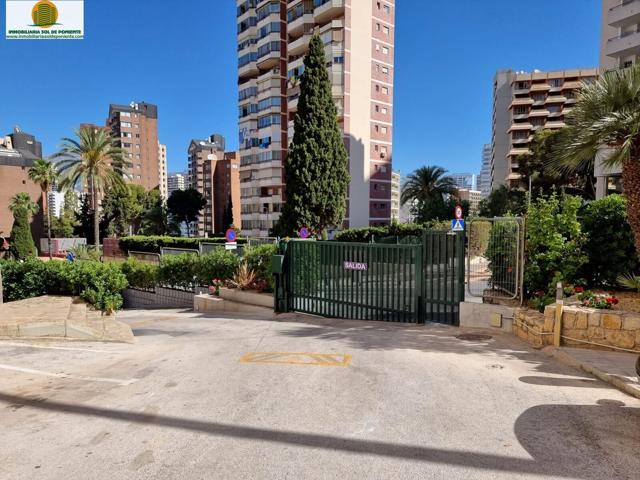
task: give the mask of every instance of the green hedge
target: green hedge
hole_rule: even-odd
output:
[[[277,254],[278,250],[277,246],[273,244],[263,244],[256,246],[248,246],[244,248],[243,256],[248,265],[256,274],[256,280],[262,280],[267,282],[269,292],[274,290],[274,280],[271,266],[272,262],[272,256]]]
[[[13,261],[2,261],[0,265],[3,277],[3,298],[7,301],[19,300],[48,294],[57,295],[70,295],[79,296],[98,309],[109,312],[121,308],[122,304],[121,291],[127,287],[127,280],[118,265],[95,262],[76,262],[72,263],[57,261],[43,262],[37,259],[29,259],[23,262]]]
[[[198,250],[200,242],[207,243],[225,243],[226,239],[223,237],[197,238],[161,236],[130,236],[119,239],[120,248],[124,251],[134,251],[160,253],[162,247]],[[238,244],[246,244],[246,238],[237,238]]]
[[[215,277],[222,280],[231,279],[234,275],[239,265],[240,259],[235,253],[222,249],[217,249],[205,255],[188,254],[164,256],[160,265],[149,265],[130,259],[121,266],[123,273],[126,277],[131,287],[145,289],[161,286],[188,289],[198,286],[207,287]]]
[[[422,224],[412,223],[400,224],[402,223],[393,223],[387,226],[370,227],[354,228],[343,230],[337,233],[335,237],[335,241],[346,242],[370,243],[373,237],[377,241],[387,237],[398,237],[421,236],[424,231],[429,230],[446,230],[450,229],[450,221],[433,221]]]
[[[589,203],[581,210],[579,219],[586,237],[586,242],[583,249],[589,260],[582,268],[581,275],[591,287],[599,286],[609,288],[617,286],[617,279],[619,275],[637,271],[639,264],[634,243],[633,233],[627,221],[625,199],[620,195],[611,195]]]

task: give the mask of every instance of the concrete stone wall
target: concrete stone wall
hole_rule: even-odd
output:
[[[599,348],[596,344],[632,350],[640,352],[640,315],[628,312],[611,310],[603,310],[572,307],[565,307],[563,311],[561,332],[563,345]],[[525,310],[517,312],[513,333],[535,346],[553,345],[553,333],[555,325],[555,305],[546,306],[544,314],[531,310]]]
[[[482,303],[466,302],[460,302],[460,327],[483,328],[490,328],[488,327],[498,328],[506,332],[512,332],[512,326],[514,315],[519,309],[514,307],[499,305]],[[492,326],[491,321],[491,316],[497,314],[501,316],[501,327]]]

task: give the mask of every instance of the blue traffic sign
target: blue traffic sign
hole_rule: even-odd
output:
[[[453,219],[452,221],[452,225],[451,230],[454,231],[464,231],[465,225],[465,221],[462,219]]]
[[[305,239],[307,239],[310,235],[309,229],[307,227],[303,227],[299,230],[299,234],[300,238]]]
[[[225,235],[227,242],[235,242],[237,237],[236,233],[234,229],[231,228],[226,231],[226,235]]]

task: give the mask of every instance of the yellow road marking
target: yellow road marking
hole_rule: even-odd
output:
[[[296,352],[251,352],[242,356],[239,361],[241,363],[278,364],[305,365],[327,366],[346,367],[351,363],[352,356],[348,354],[324,353]]]

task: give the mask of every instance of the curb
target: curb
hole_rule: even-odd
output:
[[[640,385],[637,386],[631,385],[617,376],[607,373],[588,363],[584,363],[555,347],[551,346],[546,346],[541,351],[547,355],[554,358],[564,364],[581,370],[592,375],[601,380],[613,386],[624,393],[634,397],[640,399]]]

